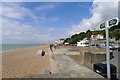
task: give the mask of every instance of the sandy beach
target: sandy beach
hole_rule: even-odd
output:
[[[51,71],[52,69],[51,70],[50,60],[49,53],[50,55],[49,49],[49,45],[45,45],[41,46],[35,47],[24,49],[19,50],[3,53],[2,56],[2,78],[21,78],[25,76],[29,76],[34,75],[39,73],[43,70],[46,69]],[[44,55],[46,56],[41,56],[37,54],[38,49],[39,50],[44,50],[46,54]]]

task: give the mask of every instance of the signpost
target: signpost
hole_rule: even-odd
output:
[[[109,28],[113,26],[118,25],[119,21],[119,20],[116,16],[116,18],[111,19],[101,24],[100,23],[100,27],[99,25],[100,29],[105,29],[106,31],[106,54],[107,68],[107,78],[110,79],[111,78],[110,75],[110,56],[109,43]]]
[[[106,27],[106,55],[107,67],[107,78],[111,79],[109,78],[111,78],[110,75],[111,75],[110,72],[110,55],[109,42],[109,29],[107,25]]]
[[[101,24],[100,25],[100,29],[102,29],[102,30],[106,28],[106,23],[105,22]]]
[[[108,21],[108,27],[112,27],[113,26],[118,25],[119,21],[120,20],[116,17],[117,18],[114,18]]]

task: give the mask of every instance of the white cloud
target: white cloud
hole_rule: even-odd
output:
[[[25,19],[26,16],[31,18],[34,21],[38,23],[39,22],[45,21],[45,22],[47,21],[54,22],[58,20],[59,19],[58,17],[48,18],[44,15],[42,15],[39,17],[34,14],[33,13],[31,10],[25,7],[21,4],[15,3],[4,3],[4,5],[0,6],[0,11],[2,11],[2,14],[1,12],[0,16],[4,16],[2,18],[2,20],[0,20],[0,23],[3,25],[1,26],[0,27],[4,28],[2,29],[2,33],[0,30],[0,34],[1,32],[2,34],[2,39],[3,43],[49,43],[59,38],[59,37],[55,35],[54,36],[52,32],[56,30],[52,27],[44,28],[41,26],[40,25],[39,29],[34,26],[30,25],[27,25],[18,21],[21,20]],[[18,20],[16,20],[17,18]]]
[[[94,0],[2,0],[2,2],[92,2]],[[118,2],[120,0],[113,0],[115,1],[111,0],[95,0],[98,2]]]
[[[41,11],[41,16],[39,17],[42,22],[47,22],[45,21],[50,22],[55,22],[60,20],[60,18],[58,17],[51,17],[49,18],[46,16],[44,11],[52,10],[56,9],[59,5],[59,3],[45,3],[45,4],[38,6],[35,8],[36,10]]]
[[[98,27],[100,23],[110,19],[118,16],[118,3],[116,2],[93,2],[93,6],[92,4],[93,7],[90,12],[91,12],[92,16],[92,17],[87,19],[83,19],[80,23],[81,24],[75,25],[71,25],[73,26],[69,29],[68,34],[75,34],[80,32],[85,31],[89,29],[93,29],[91,30],[96,29],[98,29]]]
[[[60,20],[60,18],[56,17],[50,19],[51,22],[55,22]]]
[[[45,31],[50,32],[55,30],[55,29],[51,27],[52,28],[49,28]]]
[[[17,3],[4,3],[2,4],[4,5],[0,6],[0,10],[2,13],[0,15],[3,16],[10,18],[17,19],[23,19],[26,17],[24,16],[28,16],[32,19],[37,23],[39,22],[39,21],[38,17],[34,15],[30,9],[24,7]]]
[[[49,17],[49,18],[44,14],[42,13],[40,17],[39,18],[41,22],[41,23],[48,22],[55,22],[60,20],[60,18],[58,17]]]
[[[51,4],[53,3],[49,4],[44,4],[40,6],[36,7],[36,10],[44,11],[52,9],[55,9],[57,6],[57,4]]]
[[[120,20],[120,0],[118,3],[118,17]]]
[[[49,43],[53,41],[59,37],[54,36],[50,36],[52,35],[51,32],[54,31],[54,28],[51,28],[51,27],[44,30],[40,29],[37,29],[32,26],[28,25],[20,24],[19,22],[3,18],[2,21],[0,21],[0,23],[2,23],[3,28],[2,31],[2,39],[3,43]]]
[[[3,3],[2,7],[1,5],[0,8],[0,13],[1,11],[0,15],[8,18],[17,19],[24,20],[26,16],[30,17],[35,23],[42,23],[47,21],[54,22],[59,20],[59,18],[57,17],[50,18],[46,17],[45,13],[41,13],[43,12],[39,13],[41,12],[38,13],[42,15],[38,16],[37,16],[32,12],[33,11],[23,6],[22,4],[18,3]],[[55,9],[58,4],[45,4],[43,5],[42,5],[36,8],[37,9],[41,8],[39,9],[42,10],[42,9],[45,10],[51,9]]]

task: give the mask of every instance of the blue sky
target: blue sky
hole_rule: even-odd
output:
[[[109,13],[102,13],[107,10],[108,11],[113,10],[113,12],[116,12],[118,10],[114,9],[117,7],[115,2],[114,5],[112,2],[108,4],[109,3],[105,3],[87,2],[55,2],[57,3],[49,2],[18,2],[20,3],[12,2],[14,3],[5,2],[1,7],[0,5],[0,9],[2,12],[1,16],[2,15],[3,37],[3,43],[14,43],[18,44],[27,43],[33,44],[40,43],[51,43],[55,40],[62,38],[65,38],[71,35],[90,29],[90,30],[97,29],[100,22],[104,21],[112,17],[118,16],[115,14],[109,17],[109,15],[113,14],[112,12],[108,14]],[[112,4],[113,6],[111,7],[110,5]],[[106,4],[108,5],[106,8]]]
[[[29,17],[25,17],[24,20],[19,20],[20,23],[30,25],[39,29],[40,28],[41,30],[41,25],[43,29],[51,27],[54,28],[58,28],[62,29],[60,31],[56,30],[58,31],[54,31],[54,33],[58,32],[62,32],[64,36],[64,33],[66,32],[62,31],[63,30],[67,29],[73,24],[79,24],[82,19],[91,17],[90,11],[89,9],[91,8],[92,4],[92,2],[85,2],[87,3],[80,2],[82,3],[78,2],[80,3],[76,2],[72,3],[71,2],[63,3],[65,2],[61,3],[51,3],[41,2],[39,3],[37,2],[33,3],[30,2],[26,3],[18,3],[21,4],[25,7],[31,10],[32,10],[32,11],[34,14],[35,15],[39,18],[43,17],[46,19],[44,20],[45,19],[40,19],[39,22],[36,23],[34,20]],[[53,5],[53,7],[47,8],[42,10],[36,9],[39,7],[43,6],[47,6],[49,5]]]
[[[86,8],[79,6],[79,3],[53,3],[53,5],[57,4],[56,8],[52,10],[42,11],[44,12],[37,10],[39,11],[35,11],[35,13],[39,13],[43,14],[49,19],[58,18],[58,20],[52,21],[46,21],[40,24],[41,26],[46,27],[61,28],[55,32],[62,32],[64,36],[65,32],[66,31],[62,31],[67,29],[73,24],[79,24],[82,19],[85,18],[89,18],[91,15],[89,11],[89,8]],[[89,5],[85,5],[89,7],[90,6],[91,8],[92,3],[85,3]],[[41,3],[41,5],[48,4],[46,3]],[[38,15],[39,17],[39,14]],[[39,27],[39,24],[38,25]],[[63,30],[60,30],[61,29]]]

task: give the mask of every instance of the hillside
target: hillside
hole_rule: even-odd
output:
[[[93,35],[98,34],[103,34],[105,38],[105,30],[100,30],[92,31],[88,30],[85,32],[80,32],[79,34],[75,34],[70,37],[72,38],[65,38],[67,39],[63,42],[66,43],[64,42],[69,42],[71,44],[75,44],[80,40],[84,39],[85,37],[90,38],[92,34]],[[119,24],[116,26],[111,27],[109,30],[109,37],[113,39],[116,38],[114,39],[119,40],[120,38],[120,21]]]

